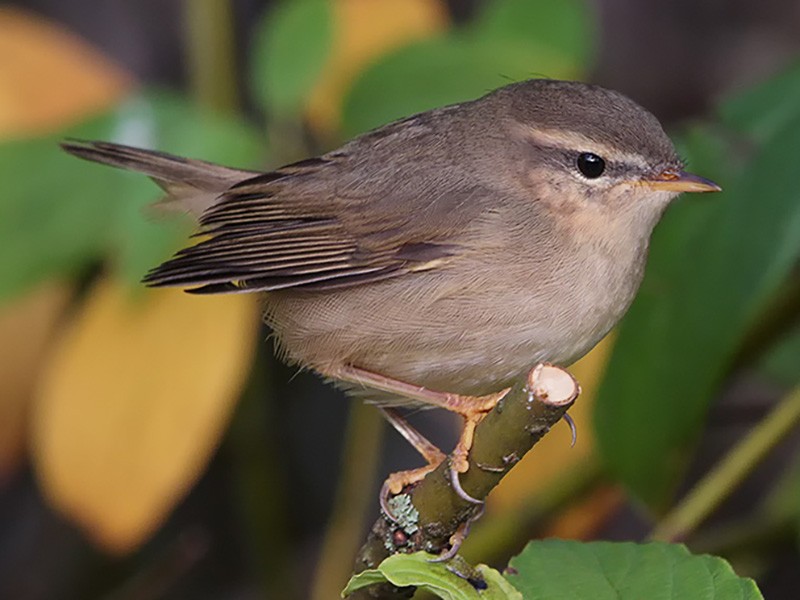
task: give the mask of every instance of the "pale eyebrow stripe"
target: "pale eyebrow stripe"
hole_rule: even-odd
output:
[[[630,164],[645,168],[649,167],[646,162],[639,154],[622,152],[615,148],[598,142],[579,133],[557,129],[544,129],[525,127],[522,132],[526,137],[538,145],[554,147],[565,150],[594,153],[608,160]]]

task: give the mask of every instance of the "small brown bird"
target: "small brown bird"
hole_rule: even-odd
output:
[[[715,183],[685,172],[672,144],[655,117],[620,93],[581,83],[533,79],[503,87],[479,99],[421,113],[374,130],[329,153],[262,174],[104,142],[66,142],[63,148],[79,157],[148,174],[167,192],[164,205],[194,214],[206,239],[181,251],[144,277],[148,285],[185,287],[194,293],[264,292],[267,321],[276,334],[281,357],[358,390],[370,389],[385,407],[411,404],[443,407],[463,415],[468,422],[457,452],[465,458],[474,426],[528,367],[542,360],[566,366],[585,354],[617,323],[630,304],[642,279],[650,234],[669,202],[679,193],[720,191]],[[385,415],[435,466],[444,456],[415,434],[392,408]],[[388,488],[395,494],[430,467],[390,477]],[[466,460],[458,460],[453,468],[466,470]]]

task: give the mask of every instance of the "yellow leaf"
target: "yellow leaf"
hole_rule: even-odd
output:
[[[431,36],[447,28],[448,20],[443,1],[437,0],[332,0],[334,4],[334,43],[324,75],[312,93],[307,110],[308,119],[314,129],[323,134],[330,134],[338,129],[344,95],[357,74],[378,57],[404,44]]]
[[[70,291],[66,285],[49,283],[0,308],[0,486],[13,473],[21,458],[25,443],[28,409],[37,376],[41,369],[48,344],[51,340],[58,321],[69,299]]]
[[[43,491],[54,506],[79,523],[96,543],[113,552],[126,552],[136,547],[152,533],[199,476],[220,439],[247,374],[257,338],[257,299],[251,295],[223,296],[191,296],[177,290],[148,290],[132,299],[128,287],[106,279],[97,284],[60,341],[43,376],[32,421],[33,457]]]
[[[0,7],[0,139],[49,131],[67,121],[76,120],[111,104],[120,98],[130,86],[131,80],[119,69],[107,62],[78,38],[34,15],[9,7]],[[24,449],[29,402],[57,321],[72,292],[62,284],[50,283],[0,308],[0,483],[14,471]]]
[[[591,417],[596,392],[607,363],[613,344],[613,336],[609,335],[589,353],[569,369],[579,382],[582,389],[581,394],[569,412],[577,427],[578,437],[575,447],[570,448],[571,436],[569,428],[566,423],[560,423],[533,448],[514,469],[510,471],[503,481],[489,497],[491,510],[510,510],[516,505],[527,500],[538,491],[547,487],[560,474],[583,461],[594,452],[595,441],[592,434]]]
[[[82,118],[110,105],[122,97],[131,85],[131,80],[119,69],[106,60],[76,36],[41,18],[14,8],[0,7],[0,133],[5,137],[51,130],[67,122]]]

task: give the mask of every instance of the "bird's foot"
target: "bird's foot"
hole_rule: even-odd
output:
[[[402,493],[404,489],[417,483],[423,479],[431,472],[437,468],[445,458],[443,453],[441,459],[436,463],[430,463],[427,465],[419,468],[391,473],[382,486],[379,497],[379,502],[381,509],[386,517],[393,522],[397,523],[398,519],[391,505],[390,500],[392,497]]]
[[[392,473],[385,481],[381,489],[379,500],[381,508],[386,516],[394,522],[398,522],[389,502],[390,498],[401,493],[406,487],[414,485],[423,479],[440,465],[446,458],[445,454],[413,427],[394,408],[379,408],[387,420],[420,454],[425,460],[427,465],[414,469]]]
[[[483,396],[466,396],[451,394],[447,394],[449,402],[446,408],[461,415],[466,420],[459,440],[451,456],[452,469],[459,473],[464,473],[469,469],[468,456],[474,441],[475,431],[478,425],[486,416],[509,392],[511,388],[507,388],[499,392]]]
[[[326,374],[334,378],[369,387],[433,406],[442,408],[461,415],[465,421],[461,436],[450,458],[450,478],[454,492],[462,499],[473,504],[482,504],[481,500],[476,499],[467,493],[460,484],[459,475],[469,469],[469,453],[473,444],[476,427],[486,416],[509,392],[510,388],[483,396],[472,396],[435,391],[353,366],[342,366]],[[389,496],[401,493],[404,488],[418,482],[440,465],[445,457],[439,449],[412,427],[394,408],[381,408],[384,415],[396,430],[419,451],[428,463],[424,467],[392,474],[384,483],[380,498],[381,506],[389,518],[396,521],[388,504]]]
[[[447,550],[442,551],[437,557],[429,560],[429,562],[446,562],[452,560],[457,554],[464,541],[468,535],[472,524],[480,518],[484,513],[485,509],[482,506],[479,511],[472,517],[466,521],[460,524],[454,534],[450,536]]]
[[[453,490],[462,499],[473,504],[483,504],[483,500],[477,499],[466,492],[463,488],[460,481],[460,474],[467,472],[469,468],[469,452],[473,445],[475,431],[478,425],[486,416],[509,392],[511,388],[506,388],[500,392],[480,397],[458,396],[453,410],[460,413],[466,419],[459,441],[451,454],[450,469],[450,479]]]

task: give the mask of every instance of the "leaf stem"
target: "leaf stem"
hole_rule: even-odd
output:
[[[223,113],[235,113],[239,105],[236,71],[235,42],[232,5],[229,0],[186,0],[186,48],[190,79],[195,99],[201,107]]]
[[[726,458],[702,479],[673,510],[669,512],[651,534],[650,539],[668,541],[682,540],[701,523],[739,484],[748,475],[800,420],[800,387],[797,387],[781,400],[776,408],[746,436],[744,440],[729,453]]]

